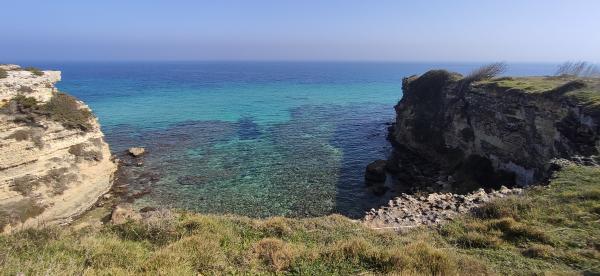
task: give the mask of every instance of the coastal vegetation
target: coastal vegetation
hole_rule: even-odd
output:
[[[565,77],[596,77],[600,76],[600,70],[595,64],[591,64],[587,62],[580,61],[578,62],[566,62],[558,66],[558,68],[555,74],[556,76]]]
[[[146,220],[137,222],[131,221],[121,225],[54,227],[31,229],[0,237],[0,246],[5,249],[0,255],[0,269],[3,274],[79,274],[94,275],[165,274],[180,275],[244,273],[255,274],[294,274],[313,275],[334,274],[345,275],[365,273],[382,274],[404,273],[410,275],[483,275],[499,273],[519,275],[553,273],[600,273],[600,230],[597,225],[600,214],[600,168],[570,165],[558,172],[547,187],[539,187],[529,190],[524,196],[509,198],[489,203],[476,211],[438,229],[416,228],[400,235],[392,231],[368,229],[359,223],[337,215],[316,218],[294,219],[276,217],[261,220],[232,216],[203,215],[179,211],[162,211]]]
[[[82,108],[79,102],[74,97],[64,93],[58,92],[45,105],[41,106],[41,110],[49,115],[50,118],[60,123],[67,128],[76,129],[80,129],[84,131],[91,129],[90,119],[92,118],[92,114],[90,110],[86,108]]]
[[[5,69],[0,68],[0,79],[5,78],[9,75],[8,74]]]
[[[30,71],[33,75],[38,76],[43,76],[44,74],[44,72],[39,69],[35,67],[27,67],[23,68],[23,70],[28,71]]]
[[[65,127],[71,129],[79,129],[85,131],[90,130],[92,126],[91,125],[90,120],[93,116],[90,110],[84,107],[81,107],[80,103],[74,97],[64,93],[59,92],[54,94],[50,100],[46,103],[40,104],[35,98],[22,95],[17,95],[11,100],[14,104],[17,110],[11,111],[10,105],[6,105],[1,108],[6,112],[17,112],[29,115],[29,120],[35,121],[35,116],[46,116],[55,121],[60,123]]]

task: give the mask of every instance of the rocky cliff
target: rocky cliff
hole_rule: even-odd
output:
[[[89,208],[99,197],[110,189],[112,176],[116,168],[98,123],[87,106],[71,97],[58,91],[53,85],[61,79],[59,71],[40,71],[36,69],[23,69],[15,65],[0,65],[0,227],[6,231],[43,224],[64,223]]]
[[[388,160],[387,169],[397,174],[399,182],[410,183],[449,185],[449,190],[467,192],[480,187],[489,188],[498,188],[502,185],[511,186],[527,186],[543,180],[548,177],[552,167],[549,161],[556,157],[594,163],[600,148],[600,100],[600,80],[590,78],[554,77],[500,78],[488,80],[468,81],[459,74],[435,69],[420,76],[407,77],[403,81],[403,97],[396,107],[397,118],[395,123],[390,129],[389,137],[395,148],[394,155]]]

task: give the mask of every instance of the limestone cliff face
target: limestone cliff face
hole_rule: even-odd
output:
[[[596,156],[600,149],[600,117],[594,109],[594,103],[579,95],[600,95],[596,81],[552,78],[508,78],[465,84],[461,75],[440,70],[429,72],[419,77],[413,76],[403,80],[403,98],[396,107],[397,116],[396,121],[390,132],[390,138],[398,151],[391,159],[391,170],[398,170],[407,163],[401,160],[402,150],[407,150],[426,159],[460,185],[470,181],[484,186],[493,184],[497,186],[515,184],[524,186],[532,184],[548,176],[551,159],[559,157],[570,159],[576,156]]]
[[[16,66],[0,66],[8,75],[0,80],[0,104],[4,112],[0,112],[0,226],[6,231],[27,227],[34,227],[41,224],[64,223],[92,206],[99,197],[110,189],[112,176],[117,166],[112,160],[108,145],[104,142],[102,133],[96,118],[90,116],[87,129],[67,127],[61,122],[43,114],[36,116],[34,121],[30,116],[8,111],[12,99],[19,95],[37,99],[39,104],[44,104],[59,93],[53,84],[60,80],[60,71],[32,72],[20,69]],[[76,108],[88,111],[88,107],[79,101],[74,101]]]

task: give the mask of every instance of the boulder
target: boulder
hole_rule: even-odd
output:
[[[366,168],[365,174],[365,178],[367,181],[378,182],[385,182],[386,178],[386,165],[387,161],[385,160],[376,160],[368,165]]]
[[[137,221],[142,219],[142,217],[139,213],[135,211],[131,205],[127,204],[122,204],[124,205],[117,205],[113,210],[111,214],[111,223],[117,225],[126,223],[128,221]]]
[[[144,154],[145,153],[145,149],[142,147],[131,147],[133,148],[129,148],[128,151],[132,156],[137,157],[138,157]]]

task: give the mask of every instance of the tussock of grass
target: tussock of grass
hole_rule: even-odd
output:
[[[570,270],[599,273],[600,269],[600,228],[598,224],[599,215],[597,209],[600,203],[600,168],[572,166],[558,172],[548,188],[533,188],[523,197],[501,199],[488,204],[478,209],[471,215],[444,226],[440,232],[447,241],[470,254],[479,255],[485,252],[486,258],[495,270],[517,274],[523,273],[520,267],[531,269],[540,273],[550,270],[565,271]],[[505,262],[510,262],[513,266],[504,266]]]
[[[549,187],[530,190],[524,197],[503,199],[486,205],[473,214],[443,226],[440,230],[420,229],[402,235],[386,231],[375,231],[337,215],[317,218],[301,219],[274,218],[259,220],[240,217],[204,215],[164,211],[153,219],[147,221],[105,226],[99,229],[85,228],[77,230],[53,227],[40,230],[30,230],[12,235],[0,236],[0,269],[3,274],[55,274],[120,275],[143,274],[150,275],[277,274],[322,275],[391,274],[416,275],[490,275],[496,273],[521,275],[525,274],[600,273],[600,232],[598,224],[600,205],[598,201],[600,169],[574,166],[560,171]]]

